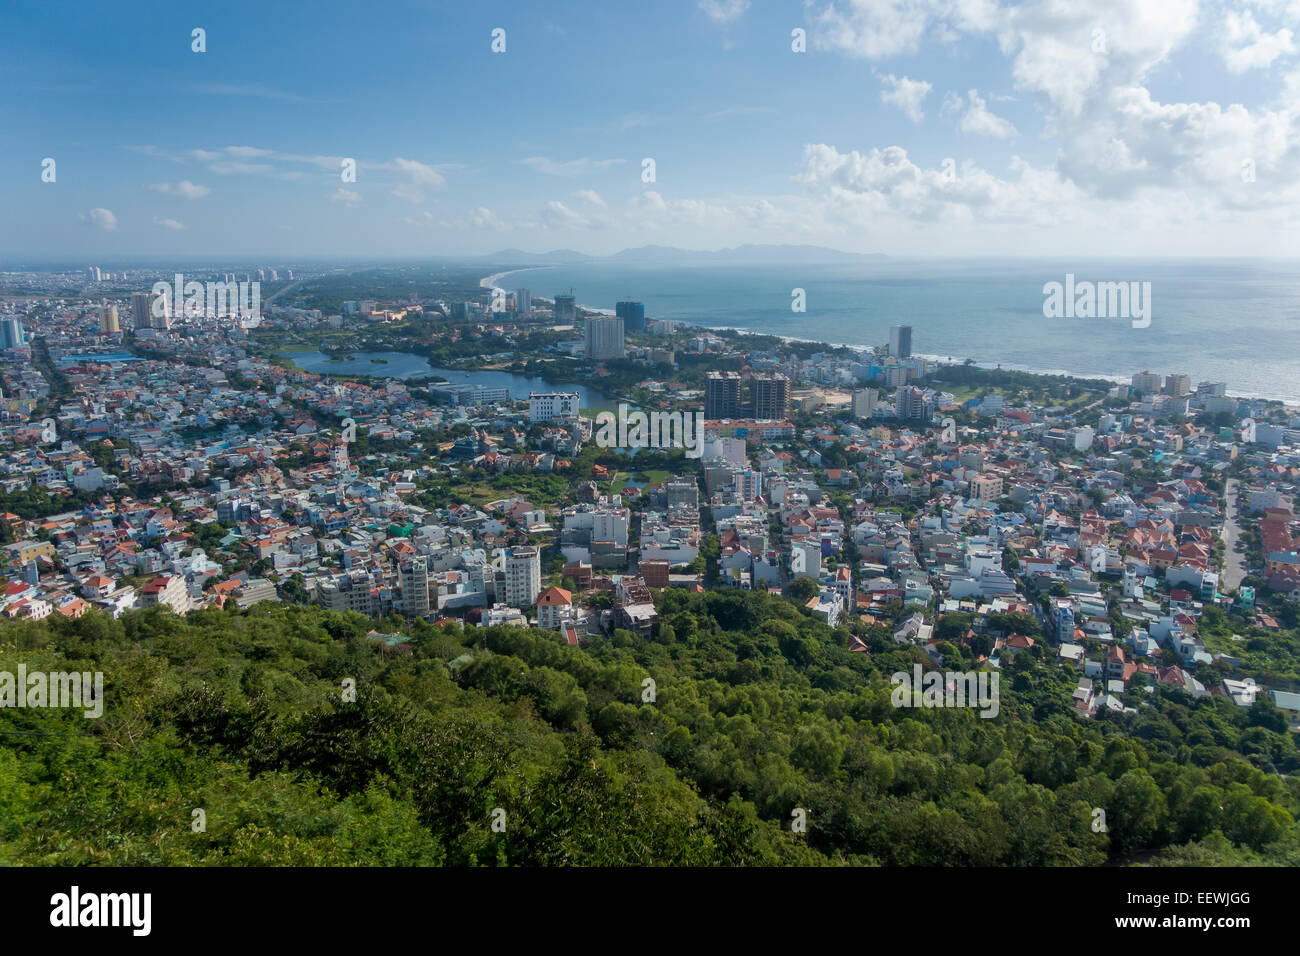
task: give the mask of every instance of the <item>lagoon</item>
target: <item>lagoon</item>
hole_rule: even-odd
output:
[[[351,359],[336,362],[327,354],[314,351],[283,353],[280,357],[289,359],[300,369],[318,374],[345,377],[361,375],[402,379],[437,377],[453,383],[470,383],[493,387],[506,387],[514,399],[527,399],[530,392],[578,391],[581,397],[580,406],[585,409],[615,408],[619,402],[593,387],[572,383],[550,383],[541,378],[524,376],[498,370],[464,370],[434,367],[420,354],[384,351],[354,353]],[[382,362],[372,362],[376,358],[386,360]]]

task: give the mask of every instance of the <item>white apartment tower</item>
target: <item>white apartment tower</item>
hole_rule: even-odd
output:
[[[508,548],[505,558],[505,603],[511,606],[520,608],[533,605],[541,589],[540,556],[539,550],[534,546]]]

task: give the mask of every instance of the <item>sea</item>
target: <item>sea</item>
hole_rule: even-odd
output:
[[[891,257],[846,264],[679,267],[598,263],[536,267],[491,276],[491,283],[511,291],[522,286],[543,299],[572,291],[581,306],[612,313],[619,299],[644,302],[647,316],[838,345],[867,346],[887,344],[891,325],[911,325],[913,353],[945,361],[971,360],[980,366],[1128,382],[1135,372],[1188,373],[1194,386],[1202,381],[1225,382],[1230,395],[1278,400],[1300,405],[1300,262],[1290,260],[1090,259],[901,259]],[[1130,318],[1046,318],[1046,283],[1066,283],[1067,273],[1080,282],[1150,282],[1150,325],[1138,328]],[[804,311],[792,310],[797,290],[803,290]]]

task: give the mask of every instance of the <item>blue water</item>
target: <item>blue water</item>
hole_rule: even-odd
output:
[[[572,287],[580,304],[609,311],[626,296],[645,303],[648,316],[847,345],[883,345],[893,324],[913,326],[913,353],[1011,368],[1128,381],[1135,371],[1188,373],[1193,381],[1224,381],[1233,395],[1300,401],[1300,263],[1278,260],[1257,262],[1186,260],[908,260],[892,258],[860,264],[688,268],[592,264],[548,267],[498,280],[508,290],[523,285],[545,299]],[[1068,272],[1081,282],[1151,282],[1151,322],[1149,328],[1133,328],[1129,318],[1049,319],[1043,313],[1045,282],[1063,283]],[[805,289],[806,313],[791,312],[793,288]]]
[[[107,353],[103,354],[77,355],[64,356],[58,360],[61,365],[86,363],[99,364],[124,363],[143,361],[139,357],[126,353]]]

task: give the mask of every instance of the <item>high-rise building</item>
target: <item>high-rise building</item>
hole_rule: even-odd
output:
[[[1191,393],[1191,386],[1190,375],[1186,374],[1170,374],[1165,377],[1164,390],[1165,394],[1175,397],[1182,397]]]
[[[520,608],[533,605],[541,589],[540,558],[539,548],[528,546],[508,549],[505,558],[505,603],[511,606]]]
[[[741,414],[742,398],[742,380],[740,375],[735,371],[722,372],[712,371],[706,374],[705,418],[710,420],[738,418]]]
[[[1159,373],[1153,373],[1145,370],[1132,376],[1131,386],[1133,391],[1141,395],[1149,395],[1159,393],[1161,386],[1161,378]]]
[[[616,316],[623,320],[625,332],[643,332],[646,328],[645,308],[643,303],[626,300],[616,303]]]
[[[901,359],[910,357],[912,353],[912,327],[906,325],[890,326],[890,343],[889,350],[892,357]]]
[[[878,401],[878,390],[873,388],[866,388],[853,391],[853,415],[858,418],[870,418]]]
[[[155,321],[166,322],[166,316],[154,318],[152,311],[154,296],[150,293],[133,293],[131,297],[131,311],[133,327],[138,330],[154,327]]]
[[[556,325],[576,325],[576,305],[575,296],[571,295],[555,295],[553,315]]]
[[[101,334],[115,334],[121,332],[119,321],[118,312],[115,305],[104,305],[101,309]]]
[[[785,420],[789,414],[790,381],[787,376],[779,373],[755,375],[750,384],[752,415],[754,419]]]
[[[625,355],[623,321],[617,317],[597,315],[587,317],[585,324],[585,340],[584,353],[587,358],[595,360],[620,359]]]
[[[924,420],[927,416],[927,404],[924,390],[911,386],[904,386],[898,390],[896,398],[896,413],[899,418],[907,420]]]
[[[516,290],[516,308],[518,313],[526,313],[532,311],[531,294],[530,289],[524,288]]]
[[[0,349],[11,349],[25,344],[25,336],[20,317],[6,316],[0,322]]]
[[[431,609],[428,568],[426,557],[420,556],[413,558],[406,564],[401,567],[401,585],[403,605],[407,616],[422,616],[428,614]]]

